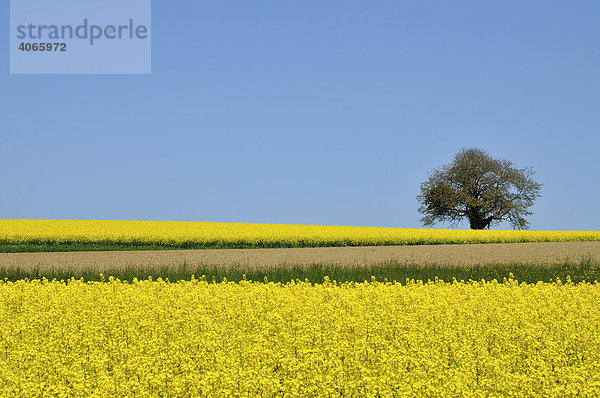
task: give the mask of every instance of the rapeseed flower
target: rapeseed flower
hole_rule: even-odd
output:
[[[552,231],[486,230],[422,229],[334,226],[267,224],[195,222],[138,221],[48,220],[0,220],[0,244],[44,244],[81,245],[97,243],[108,245],[114,244],[125,245],[154,245],[168,247],[204,247],[208,248],[229,247],[293,247],[438,244],[461,243],[503,243],[559,241],[600,241],[600,231]]]
[[[318,285],[297,280],[286,284],[245,281],[210,283],[202,278],[174,283],[162,279],[127,282],[110,277],[104,282],[42,280],[0,281],[0,397],[45,396],[87,397],[158,396],[186,397],[191,396],[361,396],[600,396],[600,284],[564,282],[525,284],[510,278],[504,283],[484,281],[474,282],[410,281],[405,285],[393,282],[338,283],[330,280]]]

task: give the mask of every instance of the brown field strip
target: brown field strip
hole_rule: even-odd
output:
[[[88,269],[117,269],[134,266],[152,267],[169,266],[175,267],[184,263],[190,266],[206,265],[226,267],[243,265],[247,268],[269,268],[289,265],[334,264],[349,266],[360,266],[394,261],[401,264],[474,265],[518,263],[531,264],[551,264],[568,261],[579,261],[584,258],[589,258],[596,262],[600,262],[600,242],[546,242],[542,243],[474,244],[405,246],[336,247],[316,248],[183,250],[137,251],[81,252],[23,253],[0,253],[0,268],[19,267],[23,269],[40,268],[49,268],[69,270]]]

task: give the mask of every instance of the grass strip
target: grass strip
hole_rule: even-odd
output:
[[[160,250],[199,250],[222,249],[254,249],[277,248],[305,248],[328,247],[351,247],[372,246],[372,243],[359,244],[349,241],[325,242],[316,243],[308,241],[288,242],[274,242],[270,241],[250,242],[242,240],[238,241],[208,241],[200,243],[194,242],[168,243],[125,242],[113,241],[87,242],[66,242],[32,241],[17,243],[6,241],[0,241],[0,253],[23,253],[46,252],[78,252],[101,251],[137,251]],[[399,244],[403,246],[418,246],[430,244],[442,245],[447,244],[456,244],[456,242],[439,242],[415,241],[414,242]],[[380,242],[375,246],[399,246],[397,242],[390,241],[388,242]],[[480,243],[500,243],[498,242],[476,242]]]
[[[315,264],[308,266],[282,266],[270,268],[246,267],[242,265],[226,267],[210,266],[191,266],[184,264],[176,267],[170,266],[150,267],[146,266],[132,266],[121,268],[88,269],[79,271],[57,268],[43,268],[0,267],[0,279],[11,281],[30,279],[67,280],[73,278],[88,281],[102,281],[112,278],[131,282],[135,277],[139,280],[150,278],[155,280],[159,278],[171,281],[190,280],[193,274],[197,279],[203,277],[208,281],[220,282],[224,280],[238,282],[243,280],[264,281],[279,283],[286,283],[292,280],[299,280],[320,283],[327,277],[332,281],[343,282],[361,282],[374,280],[404,283],[408,280],[420,280],[425,281],[438,279],[450,282],[454,279],[459,281],[504,279],[512,277],[520,282],[533,283],[542,282],[554,282],[558,279],[565,281],[569,276],[573,283],[600,281],[600,264],[587,257],[578,262],[566,262],[548,265],[514,264],[501,264],[469,266],[464,267],[441,265],[405,265],[394,261],[366,266],[345,266],[330,264]]]
[[[6,241],[0,241],[0,253],[60,252],[114,251],[137,251],[160,250],[199,250],[222,249],[253,249],[276,248],[293,248],[366,246],[370,244],[357,244],[350,241],[328,242],[317,243],[308,241],[288,242],[280,242],[266,241],[252,242],[240,240],[241,241],[208,241],[200,243],[196,242],[165,243],[127,242],[111,241],[89,242],[66,242],[32,241],[17,243]],[[378,243],[377,246],[393,246],[398,244],[392,241]],[[422,245],[429,244],[425,240],[404,245]],[[437,244],[447,244],[443,242]]]
[[[382,240],[375,242],[369,241],[359,242],[349,239],[345,239],[326,241],[300,240],[290,241],[272,241],[266,240],[250,241],[241,239],[239,240],[222,240],[198,242],[191,241],[171,242],[121,241],[116,240],[92,241],[88,242],[74,241],[29,240],[17,242],[8,240],[0,240],[0,253],[64,252],[113,251],[137,251],[160,250],[237,249],[291,248],[342,247],[385,246],[411,246],[459,244],[466,245],[470,244],[515,243],[526,243],[559,242],[558,240],[546,239],[534,240],[522,239],[509,241],[497,240],[477,240],[468,242],[457,240],[431,240],[419,239],[403,242],[392,240]],[[564,240],[560,242],[587,242],[596,240],[584,239],[578,240]]]

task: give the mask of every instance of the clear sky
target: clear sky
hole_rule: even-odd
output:
[[[478,146],[521,167],[532,166],[544,187],[530,217],[531,229],[599,230],[600,226],[600,25],[599,1],[351,1],[345,0],[259,1],[152,1],[152,75],[9,75],[9,34],[0,38],[0,168],[1,172],[0,218],[173,220],[420,227],[416,195],[429,170],[449,162],[461,147]],[[8,1],[1,8],[0,31],[8,33]]]

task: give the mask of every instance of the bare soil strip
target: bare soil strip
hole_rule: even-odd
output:
[[[476,244],[404,246],[335,247],[313,248],[249,249],[179,250],[143,251],[22,253],[0,253],[0,267],[5,269],[13,267],[28,269],[38,267],[43,270],[48,268],[70,270],[89,269],[119,269],[133,266],[152,267],[187,265],[192,267],[203,265],[224,267],[241,266],[248,268],[270,268],[283,266],[321,264],[337,264],[345,266],[363,266],[392,261],[408,265],[430,264],[451,266],[519,263],[524,264],[553,264],[567,261],[578,262],[585,257],[600,263],[600,242],[545,242],[541,243]]]

